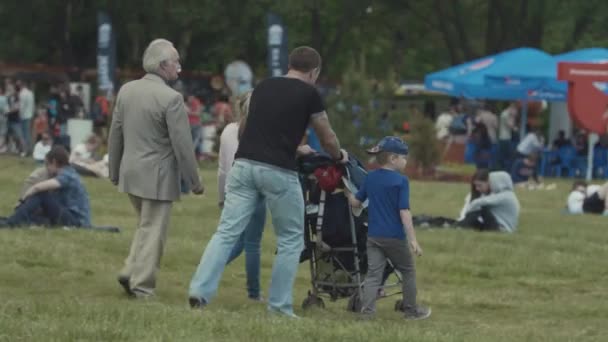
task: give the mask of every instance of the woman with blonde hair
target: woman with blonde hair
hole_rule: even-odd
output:
[[[247,277],[247,285],[248,297],[253,300],[262,301],[263,299],[260,293],[260,265],[261,243],[266,217],[266,208],[265,201],[260,200],[258,205],[246,228],[233,249],[228,260],[229,263],[240,255],[244,249],[246,258],[245,265]],[[218,176],[218,181],[219,207],[223,209],[223,204],[225,196],[225,190],[226,178],[232,166],[239,141],[239,137],[245,124],[247,117],[251,92],[248,92],[238,97],[235,104],[235,117],[237,121],[227,124],[220,137]]]

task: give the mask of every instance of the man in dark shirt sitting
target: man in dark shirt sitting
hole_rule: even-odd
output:
[[[292,290],[303,245],[304,215],[304,201],[296,170],[296,154],[310,153],[310,148],[298,147],[309,124],[314,129],[324,150],[337,161],[347,161],[347,153],[342,150],[329,122],[322,99],[314,86],[321,70],[321,58],[317,51],[309,47],[298,47],[289,55],[289,72],[285,76],[266,79],[255,88],[251,96],[249,113],[235,158],[235,162],[228,176],[226,187],[227,191],[222,214],[217,231],[209,242],[191,282],[189,292],[191,308],[203,308],[216,293],[220,279],[230,252],[249,221],[259,201],[265,199],[270,210],[277,239],[277,253],[273,267],[268,303],[268,310],[293,317]]]
[[[72,227],[91,227],[90,208],[88,194],[75,170],[69,164],[69,154],[63,146],[54,146],[46,156],[45,165],[50,178],[39,182],[30,187],[23,195],[12,216],[0,221],[0,227],[12,227],[34,225],[67,226]]]

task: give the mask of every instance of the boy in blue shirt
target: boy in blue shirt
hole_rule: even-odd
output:
[[[404,311],[406,319],[424,319],[430,317],[431,309],[416,304],[416,284],[414,259],[412,253],[421,256],[423,251],[417,241],[412,221],[409,202],[409,180],[399,172],[404,171],[407,161],[408,145],[399,138],[390,136],[382,139],[379,144],[368,152],[376,155],[376,159],[381,168],[368,174],[361,188],[356,195],[347,193],[351,206],[360,207],[365,200],[369,200],[368,209],[368,238],[367,243],[368,271],[364,284],[362,303],[362,314],[372,316],[375,311],[375,304],[378,292],[383,280],[383,274],[387,259],[391,261],[395,268],[402,276],[402,283]]]

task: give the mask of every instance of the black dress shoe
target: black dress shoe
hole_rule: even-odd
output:
[[[206,306],[206,302],[204,299],[200,298],[193,297],[189,297],[189,304],[191,308],[192,309],[196,309],[200,310],[204,308]]]
[[[130,283],[129,278],[120,276],[119,278],[118,276],[118,281],[128,296],[133,298],[134,297],[137,295],[132,291],[130,287]]]

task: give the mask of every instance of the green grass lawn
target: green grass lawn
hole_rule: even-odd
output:
[[[157,300],[141,302],[126,299],[115,278],[127,253],[136,221],[128,199],[105,180],[85,179],[91,198],[94,224],[123,227],[121,234],[55,230],[0,230],[0,341],[445,341],[579,341],[588,340],[605,341],[608,333],[608,218],[588,216],[568,216],[561,214],[569,184],[562,181],[554,191],[518,191],[522,209],[519,231],[511,235],[486,234],[453,230],[418,230],[418,237],[425,253],[417,262],[419,300],[433,308],[433,317],[424,321],[405,321],[393,309],[394,297],[379,301],[377,320],[364,322],[345,310],[346,301],[326,302],[326,309],[301,310],[300,305],[310,287],[308,264],[301,265],[296,283],[295,300],[300,321],[268,315],[264,305],[246,300],[243,257],[227,267],[218,296],[203,313],[189,310],[187,303],[187,287],[207,241],[216,228],[218,217],[215,171],[208,168],[201,171],[208,191],[204,197],[188,197],[174,206],[168,242],[158,280]],[[449,216],[457,215],[467,191],[467,184],[426,183],[412,182],[412,212]],[[3,156],[0,160],[0,213],[8,214],[12,210],[21,181],[34,168],[32,163]],[[267,289],[274,251],[274,235],[269,228],[265,234],[262,261],[263,288]]]

